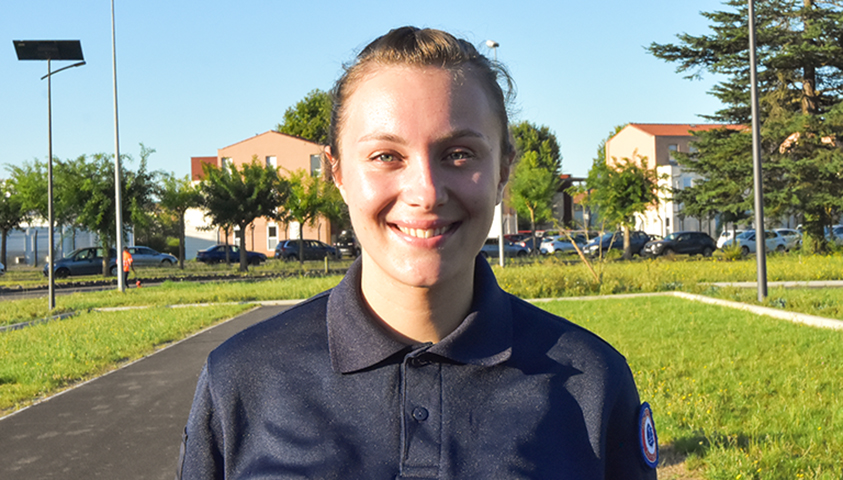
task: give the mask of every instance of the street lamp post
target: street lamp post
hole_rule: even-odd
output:
[[[499,236],[499,265],[504,268],[505,264],[504,243],[504,228],[503,205],[503,201],[496,205],[495,213],[500,225]],[[486,43],[487,47],[492,49],[495,63],[497,63],[497,49],[499,46],[498,42],[491,40],[487,40]]]
[[[25,41],[15,40],[13,42],[19,60],[47,60],[47,75],[41,77],[42,81],[46,77],[48,85],[48,225],[48,256],[49,310],[52,311],[55,307],[55,282],[53,265],[55,261],[54,234],[53,187],[52,167],[53,163],[52,140],[51,77],[55,74],[70,68],[81,66],[85,64],[81,48],[81,42],[77,40],[69,40]],[[51,60],[73,61],[77,60],[78,62],[55,71],[51,70]]]
[[[750,66],[751,100],[754,189],[755,223],[757,286],[757,298],[761,303],[767,296],[766,251],[766,233],[764,223],[762,177],[761,148],[759,106],[757,88],[756,30],[755,25],[754,0],[749,0],[748,9],[749,44]]]

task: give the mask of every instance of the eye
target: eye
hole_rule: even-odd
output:
[[[371,157],[371,161],[372,160],[384,163],[390,163],[394,162],[398,160],[396,156],[390,153],[380,153]]]
[[[449,152],[445,157],[445,160],[457,164],[461,164],[470,159],[474,157],[473,153],[469,151],[465,150],[457,150]]]

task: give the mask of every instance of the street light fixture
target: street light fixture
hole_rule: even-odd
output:
[[[48,248],[49,310],[52,311],[55,307],[55,282],[53,265],[55,261],[54,234],[53,187],[52,167],[53,163],[52,140],[51,95],[51,76],[69,68],[85,65],[80,40],[47,40],[25,41],[15,40],[13,42],[19,60],[47,60],[47,74],[40,79],[47,79],[48,84],[48,221],[49,225],[48,232]],[[67,61],[77,60],[77,63],[52,71],[51,64],[52,60]]]
[[[497,204],[495,210],[495,215],[500,223],[499,240],[499,264],[502,268],[505,266],[504,253],[504,229],[503,206],[503,200],[501,203]],[[497,49],[499,46],[498,42],[492,40],[488,40],[485,42],[487,47],[493,50],[494,60],[497,64]]]

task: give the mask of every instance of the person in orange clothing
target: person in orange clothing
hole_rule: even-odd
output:
[[[133,262],[133,257],[129,251],[128,247],[124,247],[122,256],[123,268],[123,273],[124,285],[128,285],[128,279],[130,270],[137,275],[134,269]]]

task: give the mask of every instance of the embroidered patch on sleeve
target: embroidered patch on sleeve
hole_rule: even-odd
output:
[[[639,417],[639,437],[642,457],[646,465],[651,468],[657,468],[659,457],[658,441],[651,408],[647,401],[640,406]]]

